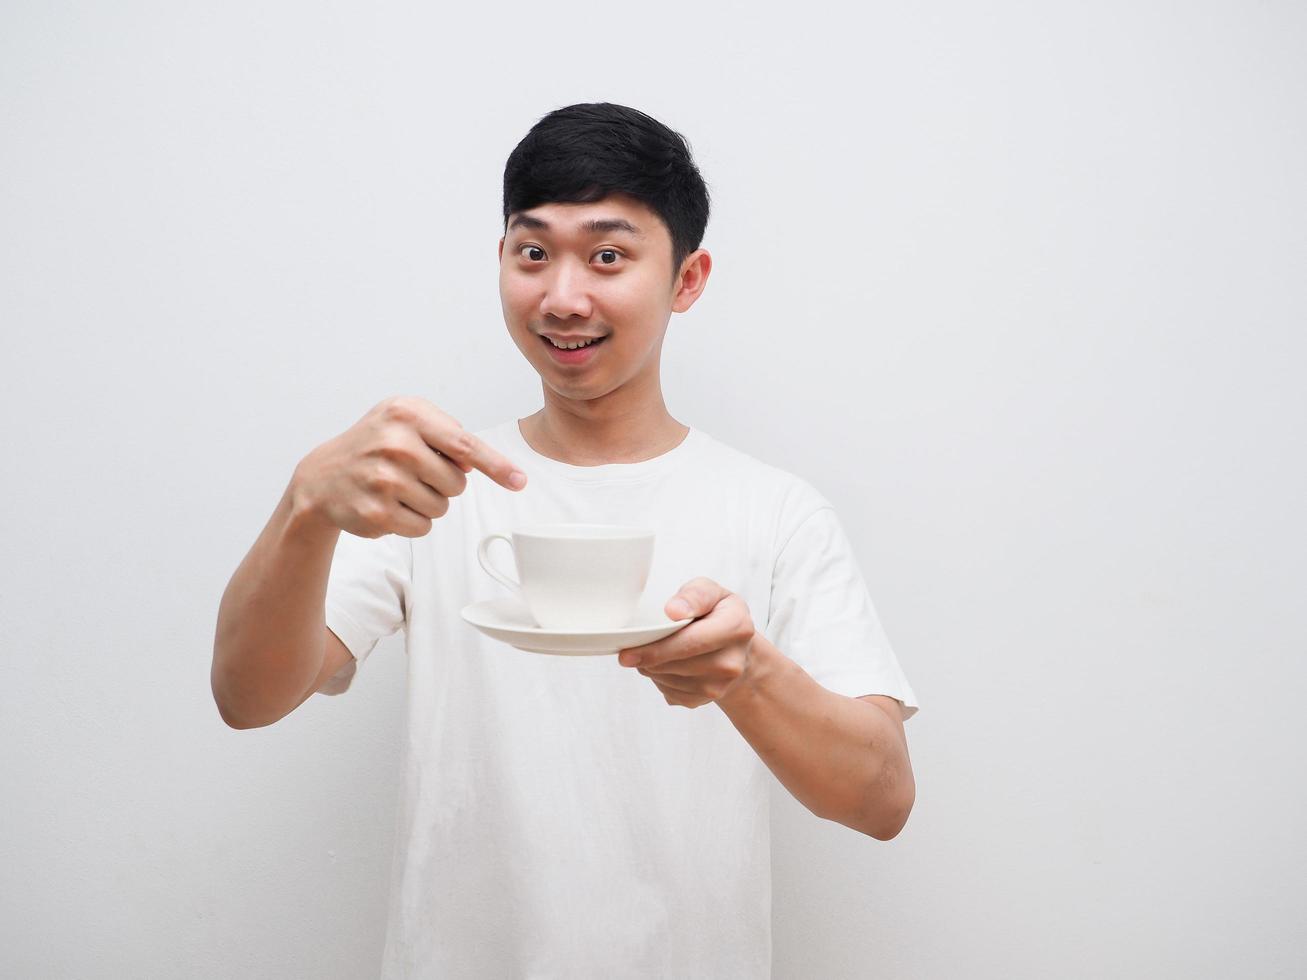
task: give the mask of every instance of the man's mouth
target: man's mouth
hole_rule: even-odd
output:
[[[608,337],[601,337],[585,343],[581,346],[561,347],[547,337],[541,335],[540,340],[545,345],[553,360],[557,363],[565,365],[584,365],[597,357],[597,350]]]
[[[556,349],[562,350],[579,349],[596,344],[602,341],[605,337],[592,338],[568,342],[556,341],[546,336],[542,335],[542,339]]]

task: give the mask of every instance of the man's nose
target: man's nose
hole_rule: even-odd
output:
[[[568,264],[562,263],[557,266],[547,281],[545,294],[541,301],[540,311],[542,315],[550,315],[562,319],[575,316],[587,319],[591,316],[591,305],[588,289],[586,272],[572,267]]]

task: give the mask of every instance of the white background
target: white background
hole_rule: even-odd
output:
[[[381,955],[402,719],[403,638],[387,639],[344,698],[316,697],[274,727],[237,733],[222,725],[208,690],[218,599],[303,455],[392,393],[427,396],[473,429],[536,410],[540,383],[503,328],[495,258],[503,162],[536,118],[578,100],[634,104],[688,136],[711,190],[713,274],[701,302],[670,325],[663,376],[672,415],[809,480],[835,503],[923,711],[907,724],[919,795],[907,829],[887,844],[813,817],[776,784],[775,977],[1302,976],[1304,775],[1307,230],[1307,19],[1297,3],[903,4],[763,11],[753,4],[558,5],[6,2],[0,12],[0,286],[3,564],[0,568],[0,974],[16,977],[370,977]]]

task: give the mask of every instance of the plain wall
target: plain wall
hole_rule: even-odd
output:
[[[670,324],[662,374],[672,415],[810,481],[835,503],[922,711],[907,727],[919,794],[905,832],[887,844],[814,817],[775,784],[775,977],[1295,976],[1305,973],[1304,723],[1307,292],[1307,21],[1298,3],[833,5],[538,5],[7,3],[0,8],[0,424],[3,428],[0,593],[0,974],[13,977],[363,977],[375,975],[383,941],[402,721],[403,639],[387,639],[343,698],[316,696],[276,726],[238,733],[223,726],[210,695],[209,668],[218,600],[303,455],[391,394],[421,394],[475,429],[539,408],[539,380],[508,339],[497,297],[502,164],[536,118],[572,101],[613,101],[641,107],[688,136],[714,198],[706,241],[716,265],[701,301]]]

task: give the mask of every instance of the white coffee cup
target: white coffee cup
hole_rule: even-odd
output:
[[[628,526],[578,523],[528,526],[514,530],[510,536],[490,533],[478,545],[478,559],[485,571],[524,600],[540,628],[576,631],[618,629],[630,624],[652,568],[654,531]],[[488,551],[494,540],[503,540],[511,546],[520,582],[493,567]]]

